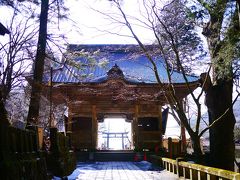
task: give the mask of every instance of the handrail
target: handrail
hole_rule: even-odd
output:
[[[206,179],[214,179],[216,178],[223,179],[240,180],[240,173],[235,172],[227,170],[216,168],[206,166],[198,164],[182,161],[184,159],[180,158],[177,158],[176,160],[168,158],[158,157],[157,158],[160,162],[161,165],[162,163],[162,167],[173,173],[178,175],[179,177],[183,177],[189,179],[199,180]]]

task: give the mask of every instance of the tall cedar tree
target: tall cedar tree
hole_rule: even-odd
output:
[[[216,119],[220,120],[210,130],[210,161],[212,166],[230,170],[234,170],[235,147],[234,138],[234,132],[235,118],[232,107],[233,81],[233,76],[232,61],[236,52],[234,50],[233,52],[234,46],[229,47],[229,43],[237,41],[231,41],[239,35],[239,21],[236,21],[237,13],[236,2],[231,2],[227,0],[219,1],[206,1],[198,0],[210,18],[202,33],[206,37],[212,64],[212,68],[213,72],[212,77],[212,81],[206,89],[206,104],[208,108],[209,119],[209,123],[213,123]],[[230,4],[235,10],[230,20],[230,25],[223,36],[222,32],[223,26],[225,25],[224,20],[226,13],[228,13]]]
[[[49,7],[49,0],[42,0],[41,3],[40,24],[38,41],[37,46],[37,51],[36,58],[34,64],[34,70],[32,87],[31,96],[28,115],[27,122],[29,124],[37,125],[36,124],[38,123],[39,113],[40,99],[42,87],[41,86],[43,74],[44,65],[44,61],[46,56],[46,54],[47,32],[48,13]]]

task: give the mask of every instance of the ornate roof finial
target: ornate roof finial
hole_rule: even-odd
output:
[[[108,79],[110,78],[113,79],[111,78],[115,79],[124,78],[124,76],[123,72],[116,63],[107,73],[108,77]]]

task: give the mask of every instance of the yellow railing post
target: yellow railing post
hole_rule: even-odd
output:
[[[184,178],[191,179],[196,179],[200,180],[205,179],[209,180],[216,179],[223,179],[240,180],[240,173],[238,173],[226,170],[215,168],[205,166],[198,164],[194,164],[182,161],[181,162],[182,158],[177,159],[175,160],[168,158],[161,158],[158,160],[162,161],[163,167],[169,171],[170,172],[172,172],[176,174],[180,177],[183,176]]]

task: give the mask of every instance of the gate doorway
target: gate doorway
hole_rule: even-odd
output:
[[[110,118],[105,118],[103,122],[99,122],[98,125],[98,148],[96,149],[103,150],[131,150],[133,146],[132,143],[132,123],[130,122],[125,122],[127,121],[123,118],[114,118],[108,117]]]

